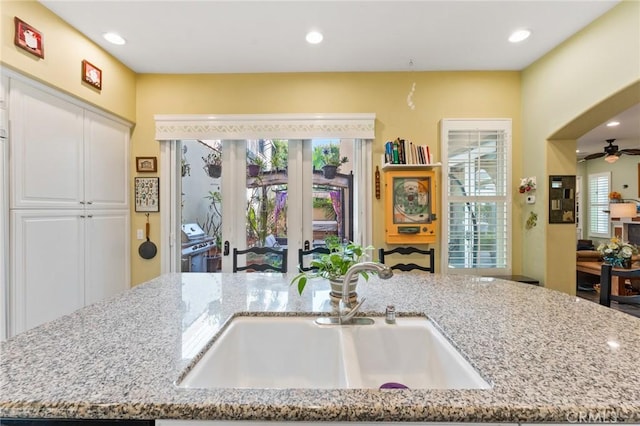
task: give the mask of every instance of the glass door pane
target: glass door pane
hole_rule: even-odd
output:
[[[181,272],[221,272],[222,222],[222,141],[190,140],[182,140],[181,145],[181,206],[180,210],[181,220]]]
[[[289,186],[288,181],[288,140],[259,139],[246,141],[246,160],[247,164],[246,179],[246,247],[268,247],[282,249],[288,247],[288,228],[287,223]],[[274,257],[247,254],[246,259],[246,264],[257,263],[266,263],[278,266],[279,261]]]
[[[313,234],[313,247],[324,246],[326,238],[342,241],[353,241],[353,141],[336,139],[316,139],[311,141],[313,149],[312,154],[313,178],[313,194],[312,198],[313,210],[312,224]]]

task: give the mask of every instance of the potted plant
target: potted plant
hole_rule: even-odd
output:
[[[333,145],[329,145],[327,146],[321,147],[321,152],[319,160],[325,178],[330,179],[335,178],[337,172],[341,165],[349,161],[348,157],[344,156],[340,158],[340,151],[339,146]]]
[[[252,157],[247,156],[247,175],[250,177],[255,177],[259,175],[263,171],[265,167],[265,161],[259,155],[255,155]]]
[[[330,281],[332,294],[336,297],[341,297],[343,284],[342,280],[348,269],[352,266],[365,260],[368,256],[367,252],[374,247],[363,247],[357,243],[351,242],[344,244],[340,244],[338,237],[324,239],[329,250],[329,254],[323,254],[311,261],[310,265],[313,269],[309,271],[300,273],[292,279],[290,284],[297,284],[298,293],[301,295],[309,278],[323,277]],[[367,281],[371,271],[361,271],[352,278],[349,288],[350,297],[355,294],[355,290],[359,275],[362,275]]]
[[[221,175],[221,165],[222,161],[221,156],[221,151],[214,149],[211,150],[213,151],[206,156],[202,158],[205,164],[203,168],[208,175],[213,178],[219,178]]]

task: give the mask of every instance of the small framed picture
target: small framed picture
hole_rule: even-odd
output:
[[[101,90],[102,86],[102,71],[98,68],[86,60],[82,60],[82,80],[86,83],[99,90]]]
[[[155,177],[135,177],[135,212],[159,212],[159,178]]]
[[[136,172],[157,172],[157,157],[136,157]]]
[[[44,59],[44,50],[43,37],[42,33],[20,19],[14,16],[15,30],[14,44],[32,54],[40,58]]]

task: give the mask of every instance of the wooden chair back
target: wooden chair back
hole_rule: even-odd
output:
[[[246,271],[252,271],[265,272],[269,271],[287,273],[287,249],[268,247],[252,247],[245,250],[239,250],[236,248],[233,249],[233,272]],[[254,263],[244,266],[238,266],[238,256],[247,254],[250,253],[267,256],[280,260],[280,262],[265,262],[256,264]]]
[[[600,292],[600,304],[605,306],[610,307],[611,301],[615,301],[621,304],[625,304],[640,305],[640,295],[624,296],[611,294],[611,288],[612,276],[616,276],[620,279],[631,278],[640,279],[640,268],[634,269],[628,269],[612,268],[612,266],[608,264],[604,264],[601,266],[600,283],[601,287]]]
[[[392,265],[388,265],[391,269],[404,271],[419,270],[432,273],[435,273],[435,252],[434,248],[426,250],[408,246],[410,247],[398,247],[391,250],[385,250],[382,248],[379,249],[379,262],[383,264],[387,264],[387,256],[396,255],[400,255],[421,254],[426,255],[426,259],[428,259],[428,266],[422,266],[415,263],[397,263]]]

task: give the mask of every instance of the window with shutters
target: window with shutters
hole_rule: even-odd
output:
[[[609,216],[607,212],[609,205],[610,180],[611,176],[610,172],[603,172],[605,173],[588,174],[588,197],[589,237],[608,238],[610,233],[609,222]]]
[[[442,245],[445,249],[442,254],[443,270],[448,272],[479,273],[487,272],[500,273],[511,273],[511,209],[509,200],[511,176],[510,162],[511,142],[511,120],[442,120],[443,203],[442,218],[444,231]]]

